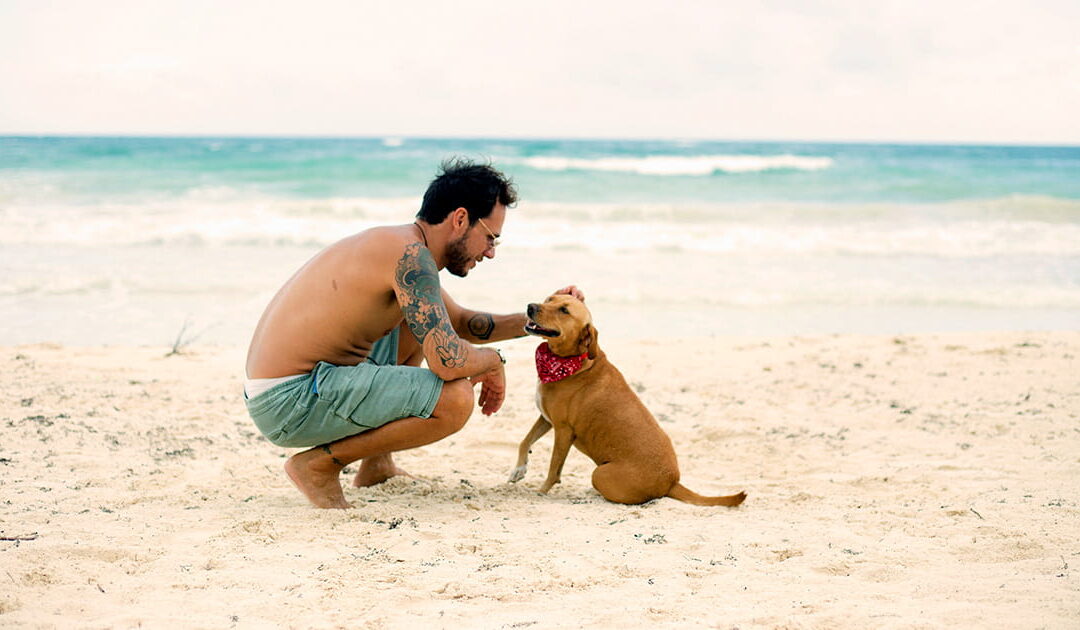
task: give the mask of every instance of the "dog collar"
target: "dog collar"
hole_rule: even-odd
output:
[[[543,342],[538,347],[535,354],[537,372],[541,383],[549,383],[562,380],[580,371],[588,353],[569,357],[563,357],[553,354],[547,342]]]

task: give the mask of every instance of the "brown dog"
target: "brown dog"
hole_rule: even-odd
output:
[[[517,465],[510,477],[510,482],[517,482],[525,476],[530,447],[554,426],[555,442],[548,475],[539,492],[546,493],[558,482],[570,446],[574,445],[597,464],[592,476],[593,486],[610,502],[637,504],[666,496],[697,505],[738,506],[746,498],[744,492],[728,496],[704,497],[680,485],[678,465],[671,441],[619,372],[600,349],[590,313],[584,303],[569,295],[552,295],[542,304],[528,304],[526,332],[547,339],[537,350],[537,362],[540,379],[536,400],[542,414],[520,445]]]

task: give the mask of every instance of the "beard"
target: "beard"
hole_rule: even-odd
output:
[[[459,277],[466,277],[468,273],[468,263],[474,259],[467,254],[466,238],[463,237],[448,244],[446,253],[447,259],[446,269],[452,274]]]

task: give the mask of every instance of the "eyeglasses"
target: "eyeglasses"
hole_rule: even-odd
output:
[[[491,248],[495,248],[499,246],[500,240],[490,229],[483,220],[478,218],[477,220],[484,228],[488,233],[491,239],[490,246]]]

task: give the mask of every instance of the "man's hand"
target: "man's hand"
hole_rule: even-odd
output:
[[[469,379],[473,385],[480,384],[481,388],[478,403],[484,415],[490,416],[500,409],[505,399],[505,376],[504,367],[501,363],[495,367],[481,374],[474,376]]]
[[[570,285],[555,292],[555,294],[562,294],[569,295],[583,302],[585,301],[585,297],[583,293],[574,285]]]

